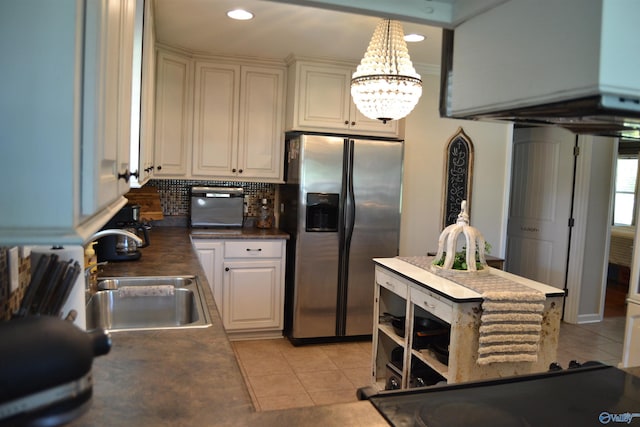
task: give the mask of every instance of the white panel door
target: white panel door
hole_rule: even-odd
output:
[[[238,145],[238,161],[237,166],[240,176],[247,176],[251,178],[281,179],[281,170],[283,150],[285,74],[283,69],[277,69],[243,66],[241,77],[240,119]]]
[[[185,176],[187,172],[187,161],[191,139],[191,88],[192,80],[191,61],[187,58],[167,52],[158,51],[157,60],[157,78],[155,104],[155,139],[154,162],[156,167],[155,174],[159,176]]]
[[[515,129],[514,135],[511,195],[507,235],[507,247],[506,268],[509,272],[560,288],[564,288],[567,265],[567,255],[569,240],[569,222],[572,196],[573,180],[575,135],[563,129],[549,128]]]
[[[140,95],[141,99],[140,112],[139,159],[137,166],[140,175],[138,181],[139,185],[143,185],[152,177],[154,169],[154,160],[153,156],[155,135],[154,131],[155,125],[155,116],[154,112],[155,104],[155,94],[156,72],[155,65],[156,61],[155,40],[155,33],[153,9],[153,2],[144,1],[144,8],[141,67],[141,82]],[[131,165],[135,169],[137,165]]]
[[[205,273],[207,281],[214,297],[214,300],[219,311],[222,312],[222,271],[223,249],[223,241],[211,241],[194,239],[193,243],[199,258],[200,263]]]
[[[223,323],[226,330],[259,329],[275,329],[282,328],[282,324],[281,271],[281,260],[265,261],[250,260],[247,261],[224,262],[223,294]]]
[[[135,0],[104,0],[99,2],[89,2],[85,14],[87,22],[85,33],[83,120],[83,136],[84,142],[82,154],[82,214],[88,216],[116,200],[129,189],[129,182],[118,178],[119,174],[125,174],[129,169],[130,127],[131,121],[131,99],[133,63],[133,34],[135,22]]]
[[[117,154],[117,170],[116,175],[136,172],[139,167],[130,165],[131,130],[132,114],[132,82],[133,76],[136,5],[136,0],[120,1],[120,30],[119,49],[118,96],[117,115],[118,121]],[[121,178],[117,180],[118,190],[117,195],[124,194],[129,191],[130,185],[129,178],[125,179]],[[113,195],[109,200],[114,200]]]
[[[355,70],[355,67],[302,63],[300,67],[299,95],[300,103],[297,121],[293,126],[299,130],[332,131],[344,131],[348,133],[399,137],[399,121],[395,120],[384,123],[379,120],[370,119],[361,114],[353,102],[351,96],[350,88],[352,75]]]
[[[210,176],[235,176],[237,163],[238,105],[240,82],[240,67],[236,65],[219,64],[203,62],[197,62],[195,68],[194,117],[192,174]]]
[[[351,70],[347,68],[334,67],[306,64],[301,64],[300,96],[301,102],[298,123],[302,128],[309,127],[348,129],[351,98],[349,90],[351,75]]]

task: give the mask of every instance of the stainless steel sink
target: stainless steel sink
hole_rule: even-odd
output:
[[[121,331],[144,330],[199,328],[211,326],[211,321],[200,283],[196,276],[146,276],[142,277],[119,277],[103,278],[98,281],[98,290],[89,300],[86,307],[86,330],[101,328],[113,332]]]

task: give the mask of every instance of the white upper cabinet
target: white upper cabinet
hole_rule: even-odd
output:
[[[129,190],[131,123],[131,101],[135,15],[136,5],[135,0],[106,0],[99,2],[88,2],[86,13],[84,72],[84,115],[87,119],[83,125],[82,175],[84,180],[91,176],[98,185],[92,186],[82,186],[82,213],[89,214],[107,205],[112,201]]]
[[[196,62],[195,69],[194,119],[192,170],[193,175],[206,176],[235,176],[237,172],[238,107],[239,101],[240,75],[240,66],[233,65]]]
[[[289,65],[289,78],[287,98],[286,131],[312,131],[345,133],[349,134],[400,137],[401,121],[390,121],[385,124],[378,120],[369,119],[360,113],[351,98],[350,87],[352,75],[356,67],[352,65],[311,61],[306,60],[302,61],[298,60]]]
[[[135,0],[106,0],[83,2],[39,2],[37,9],[20,0],[0,1],[0,37],[3,53],[12,66],[4,68],[0,86],[0,128],[2,132],[3,155],[0,159],[0,176],[4,184],[0,189],[0,245],[83,243],[109,219],[127,200],[122,196],[129,188],[128,182],[118,177],[130,173],[129,162],[132,56]]]
[[[190,59],[181,55],[159,50],[157,54],[155,129],[155,148],[154,152],[155,176],[187,177],[187,160],[190,150],[192,113],[191,100],[191,94],[193,83],[192,64]]]
[[[195,62],[188,55],[160,50],[158,56],[156,111],[156,143],[155,156],[156,168],[155,177],[165,177],[203,179],[229,179],[245,181],[282,182],[285,84],[286,70],[283,66],[259,63],[198,58]]]
[[[153,176],[154,168],[155,100],[156,57],[155,44],[155,27],[152,1],[136,0],[138,5],[137,10],[134,55],[134,70],[139,73],[139,87],[134,86],[132,108],[134,109],[132,117],[136,117],[135,108],[139,107],[139,121],[132,123],[131,160],[132,164],[131,168],[138,171],[137,186],[142,186]],[[140,6],[144,3],[143,14]],[[134,71],[134,83],[136,77]]]
[[[194,117],[194,151],[192,167],[192,176],[214,176],[247,180],[279,181],[283,178],[281,169],[283,145],[284,85],[284,69],[266,67],[196,62]]]
[[[284,151],[284,113],[285,91],[285,70],[281,68],[270,68],[258,66],[241,66],[240,103],[237,166],[239,177],[244,178],[248,177],[265,181],[282,181],[282,170]]]

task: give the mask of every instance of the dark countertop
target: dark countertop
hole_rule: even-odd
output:
[[[289,234],[274,228],[268,229],[250,228],[245,227],[241,228],[220,229],[210,228],[201,228],[191,229],[190,231],[192,238],[197,239],[275,239],[289,239]]]
[[[91,408],[71,426],[220,426],[259,425],[268,427],[285,425],[364,426],[388,425],[369,402],[311,407],[269,412],[255,412],[251,399],[211,294],[206,278],[190,241],[190,229],[175,227],[155,227],[150,232],[150,246],[141,250],[142,258],[134,262],[108,263],[100,276],[173,275],[197,275],[203,286],[213,325],[203,329],[118,332],[111,333],[113,345],[109,354],[96,358],[93,365],[94,388]],[[287,238],[287,234],[272,230],[256,230],[259,233],[243,232],[239,238]],[[233,238],[227,234],[219,238]]]

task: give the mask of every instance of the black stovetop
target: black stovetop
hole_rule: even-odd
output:
[[[404,391],[382,392],[369,399],[392,426],[403,426],[453,427],[458,426],[472,427],[562,426],[640,425],[640,378],[610,366],[598,365],[566,370],[487,381],[440,386]]]

